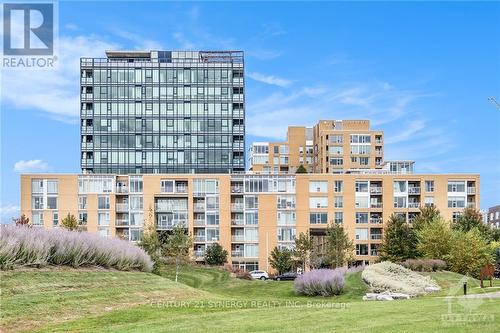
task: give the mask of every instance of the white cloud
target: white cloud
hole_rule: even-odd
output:
[[[59,53],[56,68],[40,70],[16,70],[4,71],[2,77],[2,97],[4,102],[20,109],[32,109],[41,111],[54,119],[65,122],[76,123],[79,116],[79,67],[80,57],[104,57],[104,50],[118,48],[117,44],[105,42],[94,36],[87,36],[67,37],[61,36],[59,40]]]
[[[10,223],[12,222],[12,218],[18,217],[20,213],[20,207],[16,205],[10,204],[5,204],[0,206],[0,223],[5,224]]]
[[[271,75],[267,75],[256,72],[249,72],[251,73],[247,73],[247,76],[256,81],[264,83],[271,85],[275,85],[281,87],[285,87],[289,86],[292,82],[293,81],[289,80]]]
[[[176,32],[172,34],[172,37],[179,43],[180,47],[180,49],[189,50],[193,50],[196,48],[196,44],[192,42],[185,37],[183,33],[179,32]]]
[[[21,160],[15,163],[14,168],[14,172],[22,173],[35,172],[43,172],[48,170],[48,163],[38,159],[34,160]]]
[[[162,44],[158,41],[151,39],[145,38],[144,35],[139,34],[122,29],[114,28],[110,31],[115,35],[133,43],[135,49],[140,50],[159,50],[163,49]]]

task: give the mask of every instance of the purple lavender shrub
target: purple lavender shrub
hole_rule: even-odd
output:
[[[317,269],[305,273],[296,278],[294,284],[295,292],[300,295],[313,296],[329,296],[338,295],[343,292],[344,284],[344,275],[347,271],[341,267],[334,270],[328,269]]]
[[[70,231],[63,229],[55,229],[49,230],[38,228],[29,228],[21,226],[3,225],[0,229],[0,269],[14,268],[20,266],[37,266],[56,265],[76,267],[87,266],[97,266],[122,270],[132,270],[151,271],[153,264],[149,256],[139,247],[129,242],[115,238],[106,238],[85,232]]]

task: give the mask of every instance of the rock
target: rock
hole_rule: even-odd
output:
[[[399,293],[394,293],[386,291],[387,292],[377,293],[367,293],[362,299],[366,301],[373,301],[377,300],[382,301],[386,301],[402,299],[410,299],[411,296],[407,294]]]
[[[391,301],[395,299],[389,295],[387,295],[379,294],[376,299],[376,300],[383,301]]]
[[[436,292],[440,291],[441,289],[440,287],[430,286],[424,288],[424,291],[429,293]]]

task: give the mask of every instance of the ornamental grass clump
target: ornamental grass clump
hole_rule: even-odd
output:
[[[115,238],[106,238],[85,232],[70,231],[62,229],[55,229],[49,230],[38,228],[30,228],[22,226],[4,225],[0,227],[0,269],[10,269],[23,266],[40,267],[51,265],[76,267],[89,266],[96,266],[121,270],[132,270],[151,271],[153,264],[149,256],[140,248],[129,242]]]
[[[425,294],[428,288],[439,289],[439,286],[429,277],[423,276],[411,270],[399,265],[389,262],[383,262],[376,264],[370,265],[365,268],[362,274],[362,278],[369,286],[372,292],[380,293],[381,292],[387,292],[402,293],[414,296]]]
[[[294,282],[295,292],[300,295],[313,296],[328,296],[339,295],[343,292],[344,286],[344,275],[347,270],[338,268],[334,270],[328,269],[316,269],[305,273],[297,277]]]

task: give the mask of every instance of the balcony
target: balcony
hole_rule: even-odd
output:
[[[231,206],[231,210],[234,211],[242,211],[244,210],[244,206],[242,202],[241,204],[236,203],[232,203]]]
[[[193,224],[194,222],[194,226],[205,226],[205,219],[194,219]]]
[[[244,225],[244,219],[231,219],[231,225],[235,225],[239,226]]]
[[[93,96],[93,94],[91,93],[81,93],[81,99],[84,100],[92,100]]]
[[[206,236],[204,235],[195,235],[194,237],[194,241],[197,242],[205,242],[206,240]]]
[[[81,132],[84,133],[91,133],[93,130],[93,126],[81,126]]]
[[[371,240],[381,240],[382,238],[382,234],[371,234]]]
[[[81,142],[81,148],[82,150],[93,149],[93,142]]]
[[[475,195],[476,193],[476,188],[474,187],[467,187],[467,194],[470,195]]]
[[[418,202],[409,202],[408,204],[408,208],[415,209],[420,207],[420,203]]]
[[[420,193],[420,187],[409,187],[408,190],[408,194],[413,195],[419,195]]]
[[[116,203],[116,207],[115,208],[116,212],[128,212],[129,208],[129,207],[128,203]]]
[[[115,225],[116,227],[125,226],[130,226],[130,223],[128,219],[116,219],[115,221]]]
[[[187,207],[182,205],[175,205],[168,203],[156,203],[155,206],[155,210],[158,212],[162,212],[183,211],[187,211]]]
[[[241,193],[245,192],[243,190],[243,186],[231,186],[231,193]]]
[[[244,242],[244,235],[232,235],[231,240],[232,238],[232,242]]]
[[[203,203],[195,203],[193,208],[195,212],[204,212],[205,210],[205,204]]]
[[[373,217],[371,218],[370,219],[370,223],[373,224],[382,224],[382,222],[383,222],[381,218],[377,217]]]
[[[205,251],[203,250],[196,250],[198,251],[194,251],[194,256],[197,258],[203,258],[205,255]]]
[[[475,202],[467,202],[467,208],[476,208],[476,206]]]
[[[376,150],[375,152],[377,156],[381,156],[382,155],[382,151],[380,150]]]
[[[371,256],[378,256],[378,250],[371,250],[370,253]]]
[[[373,208],[382,208],[382,202],[372,202],[371,204],[370,202],[370,207]]]
[[[231,254],[232,257],[244,257],[244,251],[240,250],[235,250],[237,251],[232,251]]]
[[[382,187],[375,186],[377,187],[370,187],[370,193],[373,194],[382,194]]]
[[[187,221],[183,220],[172,220],[170,221],[158,221],[157,224],[157,229],[162,230],[169,230],[174,228],[175,227],[187,228]]]
[[[128,193],[128,187],[126,186],[116,186],[116,193]]]

